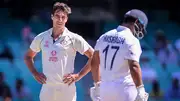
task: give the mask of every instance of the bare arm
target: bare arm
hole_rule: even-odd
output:
[[[36,68],[35,70],[34,61],[33,60],[37,53],[33,51],[30,49],[29,49],[25,55],[24,60],[28,68],[32,74],[38,73],[37,72]]]
[[[35,57],[37,53],[35,52],[30,49],[29,49],[26,54],[24,58],[24,60],[28,68],[33,75],[36,80],[41,84],[45,84],[46,82],[46,77],[43,73],[39,73],[36,69],[34,65],[33,57],[34,58]]]
[[[149,94],[145,92],[145,90],[142,79],[141,69],[139,63],[133,60],[128,60],[130,71],[132,77],[137,89],[137,95],[135,101],[147,101],[149,96]]]
[[[92,58],[91,65],[92,66],[91,70],[94,82],[97,83],[100,81],[100,67],[99,69],[100,62],[99,51],[95,51]]]
[[[89,73],[89,72],[91,69],[91,63],[90,65],[93,53],[94,50],[90,48],[84,53],[89,59],[86,64],[81,70],[79,73],[75,74],[68,74],[64,75],[63,80],[63,81],[66,85],[68,82],[68,85],[70,85],[75,82],[78,81],[88,73]]]
[[[94,50],[90,48],[84,53],[88,58],[89,58],[86,64],[81,70],[78,74],[79,74],[79,79],[80,79],[86,75],[86,74],[90,72],[91,68],[91,63],[92,57]]]
[[[141,69],[139,63],[133,60],[128,60],[129,68],[130,68],[130,72],[132,76],[134,82],[137,88],[138,87],[143,85],[142,78]]]

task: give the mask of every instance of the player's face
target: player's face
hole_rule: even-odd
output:
[[[54,14],[52,15],[53,27],[56,27],[61,28],[65,27],[65,25],[68,19],[68,17],[66,13],[60,10],[56,10]]]
[[[138,22],[135,22],[134,25],[134,31],[133,31],[135,36],[139,39],[142,39],[144,36],[145,32],[143,28],[143,25]]]

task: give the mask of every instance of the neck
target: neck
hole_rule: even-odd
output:
[[[133,32],[133,28],[132,24],[127,23],[123,23],[122,26],[124,26],[130,29],[131,31],[132,32]]]
[[[61,35],[63,34],[65,27],[61,28],[59,28],[53,27],[53,31],[52,35],[53,33],[52,37],[55,39]]]

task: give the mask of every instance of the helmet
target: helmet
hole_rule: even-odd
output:
[[[135,27],[133,35],[134,34],[138,39],[142,39],[147,32],[146,29],[148,23],[148,19],[146,15],[143,11],[137,9],[133,9],[129,11],[125,14],[124,18],[125,17],[128,17],[129,16],[134,18],[137,19],[135,23],[134,24]]]

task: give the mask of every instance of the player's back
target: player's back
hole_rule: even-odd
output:
[[[99,38],[95,47],[96,50],[99,50],[100,56],[100,64],[101,80],[104,81],[112,81],[133,82],[132,78],[131,77],[129,68],[128,64],[128,60],[126,58],[128,50],[129,44],[132,44],[132,42],[137,43],[139,42],[133,35],[130,30],[130,29],[127,28],[122,26],[120,26],[116,29],[114,29],[104,34]]]

